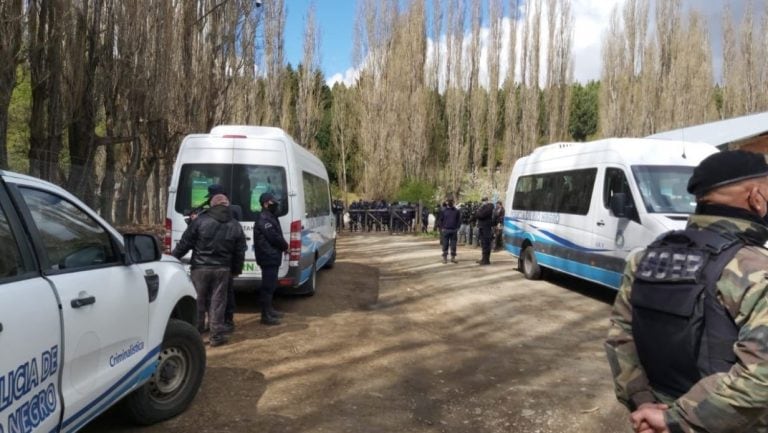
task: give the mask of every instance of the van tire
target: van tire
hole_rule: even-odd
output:
[[[310,275],[308,279],[301,285],[302,293],[307,296],[312,296],[315,294],[316,290],[317,266],[316,260],[312,265]]]
[[[533,280],[537,280],[541,278],[542,274],[542,269],[538,264],[535,255],[534,247],[529,245],[523,251],[520,257],[520,269],[523,273],[526,279]]]
[[[197,329],[189,323],[171,318],[167,326],[158,358],[158,365],[150,380],[127,396],[121,403],[122,409],[126,416],[136,424],[149,425],[171,418],[185,411],[195,397],[201,385],[206,365],[206,351],[201,337]],[[165,373],[170,377],[161,377]]]

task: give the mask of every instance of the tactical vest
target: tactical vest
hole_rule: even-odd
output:
[[[728,312],[718,300],[716,294],[716,284],[724,268],[744,243],[733,235],[716,233],[712,231],[688,229],[666,233],[650,244],[638,265],[630,299],[632,307],[632,330],[638,356],[652,388],[676,398],[685,393],[703,377],[719,372],[727,372],[737,360],[732,348],[738,337],[738,328]]]

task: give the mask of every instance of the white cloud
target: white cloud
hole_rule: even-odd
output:
[[[575,80],[584,83],[590,80],[596,80],[600,78],[601,68],[601,50],[602,40],[609,23],[610,17],[614,7],[623,5],[624,0],[574,0],[572,6],[574,21],[573,50],[572,55]]]
[[[348,87],[355,83],[359,77],[360,73],[360,68],[349,68],[342,73],[336,73],[326,80],[326,85],[330,87],[337,83],[342,83]]]

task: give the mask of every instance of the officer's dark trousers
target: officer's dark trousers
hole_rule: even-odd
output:
[[[225,313],[225,323],[230,324],[234,324],[234,314],[236,306],[235,299],[235,293],[233,281],[233,277],[230,277],[227,289],[227,299]]]
[[[493,236],[492,229],[489,227],[479,227],[479,235],[482,252],[481,262],[486,263],[490,263],[490,257],[492,240]]]
[[[260,291],[260,297],[261,315],[262,319],[268,319],[273,308],[272,303],[277,284],[279,266],[269,266],[267,267],[261,267],[262,277],[262,283]]]
[[[211,340],[215,340],[223,338],[225,330],[224,323],[224,318],[226,306],[227,287],[231,274],[229,267],[204,267],[193,269],[191,273],[191,278],[197,293],[198,327],[200,331],[204,330],[205,321],[207,312],[211,335]],[[206,306],[208,298],[210,300],[210,304]]]
[[[441,232],[441,236],[442,254],[443,258],[447,257],[449,249],[450,248],[451,257],[456,257],[457,241],[457,230],[453,229],[443,229]]]

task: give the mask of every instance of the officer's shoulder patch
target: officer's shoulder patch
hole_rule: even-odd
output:
[[[267,222],[264,224],[264,228],[271,228],[272,226],[272,224],[268,222]]]

